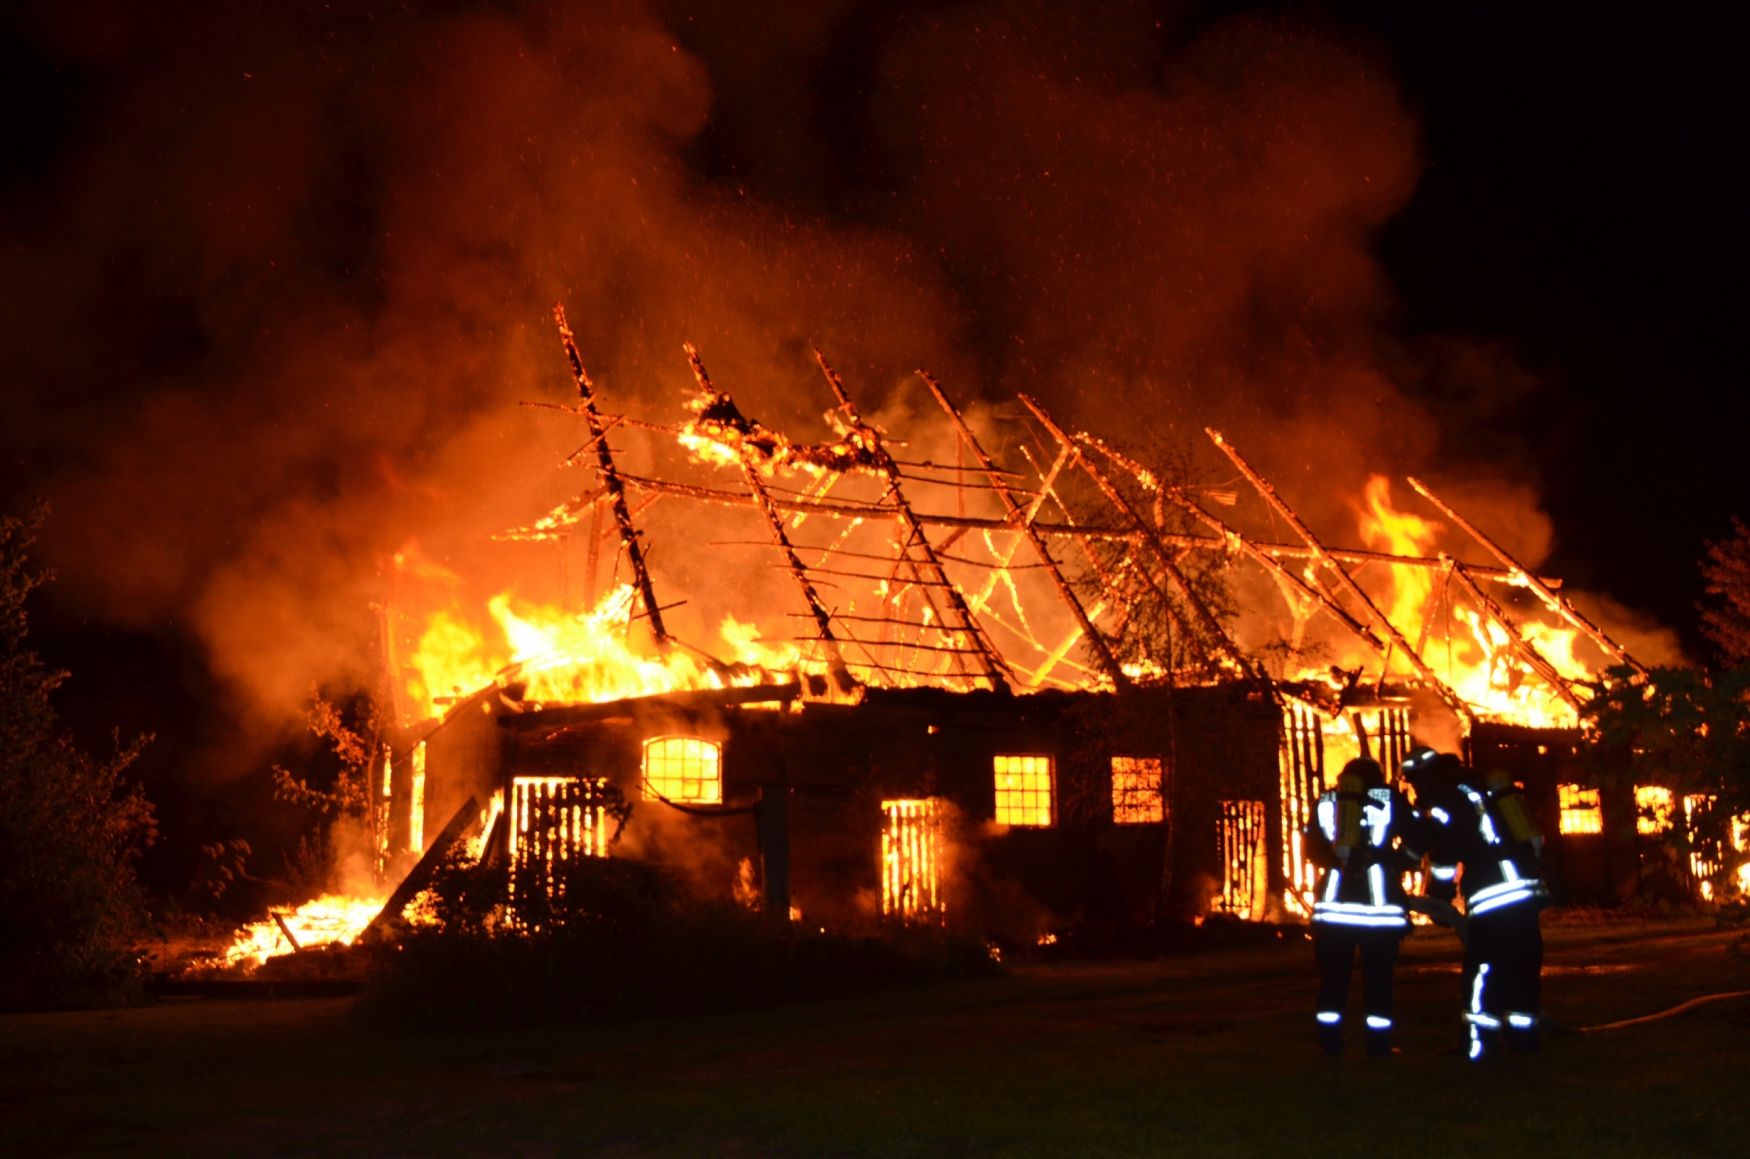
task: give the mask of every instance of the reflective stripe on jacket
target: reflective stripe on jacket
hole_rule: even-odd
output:
[[[1369,789],[1363,798],[1360,843],[1344,855],[1336,853],[1338,793],[1325,792],[1316,803],[1314,821],[1307,829],[1308,840],[1321,846],[1336,863],[1327,869],[1317,891],[1312,920],[1325,925],[1401,929],[1407,928],[1408,922],[1402,879],[1406,857],[1394,848],[1406,813],[1400,796],[1389,788]]]
[[[1467,916],[1474,917],[1521,904],[1547,904],[1550,895],[1541,877],[1533,849],[1504,839],[1482,791],[1461,783],[1455,796],[1446,802],[1451,808],[1430,808],[1427,815],[1438,827],[1439,835],[1431,852],[1431,874],[1437,884],[1452,882],[1461,863],[1464,871],[1458,881]]]

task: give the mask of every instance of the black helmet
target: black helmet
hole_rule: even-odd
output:
[[[1412,749],[1401,764],[1401,771],[1406,780],[1415,781],[1420,774],[1433,766],[1439,755],[1436,751],[1423,744]]]
[[[1363,790],[1384,788],[1386,784],[1384,772],[1377,762],[1367,757],[1360,757],[1347,761],[1342,770],[1342,776],[1354,776],[1358,778]]]

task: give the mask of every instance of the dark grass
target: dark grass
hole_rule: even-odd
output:
[[[137,1010],[0,1017],[0,1109],[9,1153],[684,1155],[1566,1155],[1744,1155],[1748,1001],[1736,1000],[1620,1032],[1551,1034],[1544,1054],[1477,1068],[1458,1056],[1456,944],[1447,935],[1418,933],[1409,943],[1399,978],[1403,1055],[1391,1060],[1319,1059],[1310,1047],[1311,952],[1295,940],[1131,963],[1027,963],[1003,977],[726,1014],[579,1027],[504,1029],[476,1020],[442,1033],[387,1032],[360,1023],[351,1000],[175,1001]],[[1750,959],[1733,949],[1738,935],[1694,921],[1549,927],[1548,1014],[1570,1028],[1650,1013],[1703,993],[1750,988]]]

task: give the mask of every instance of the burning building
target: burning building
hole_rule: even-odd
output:
[[[417,616],[391,605],[384,630],[401,727],[374,767],[375,827],[385,870],[406,878],[384,913],[398,912],[443,848],[471,833],[482,857],[509,867],[513,895],[562,887],[564,862],[605,856],[652,859],[777,918],[848,929],[884,920],[934,922],[1025,941],[1065,928],[1122,932],[1168,917],[1290,918],[1307,913],[1314,875],[1299,842],[1313,803],[1347,758],[1368,752],[1394,771],[1415,737],[1514,774],[1551,824],[1549,859],[1559,897],[1606,901],[1624,891],[1620,820],[1571,769],[1588,681],[1640,666],[1548,579],[1527,568],[1423,483],[1408,480],[1431,514],[1402,512],[1379,477],[1356,510],[1363,547],[1330,546],[1219,432],[1206,432],[1233,479],[1217,486],[1161,474],[1101,438],[1067,429],[1031,397],[969,417],[928,373],[917,378],[943,418],[931,442],[906,442],[865,417],[832,367],[817,353],[832,438],[800,443],[748,416],[687,347],[694,390],[683,420],[669,425],[612,411],[592,380],[561,310],[555,312],[578,399],[563,408],[584,430],[570,459],[594,477],[585,491],[501,539],[544,549],[582,580],[571,601],[536,607],[509,590],[488,602],[492,626],[456,605]],[[661,506],[694,510],[685,544],[694,590],[667,602],[651,555],[666,543],[646,530]],[[752,586],[767,604],[723,617],[706,643],[671,626],[687,602]],[[1469,537],[1471,562],[1440,546],[1448,533]],[[437,568],[411,555],[398,562],[408,576]]]

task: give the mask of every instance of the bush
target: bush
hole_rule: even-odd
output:
[[[140,791],[122,777],[143,742],[122,746],[108,759],[96,759],[77,747],[58,722],[50,695],[66,675],[48,668],[27,647],[26,597],[46,577],[29,569],[26,552],[40,515],[30,520],[0,516],[0,1008],[88,1005],[136,997],[145,973],[135,946],[144,930],[144,902],[133,872],[133,858],[152,833],[152,811]]]
[[[552,905],[522,907],[522,929],[480,919],[479,903],[500,880],[489,871],[452,867],[442,876],[435,911],[452,919],[410,934],[375,973],[359,1006],[361,1017],[385,1025],[435,1029],[479,1024],[606,1023],[632,1018],[703,1013],[989,973],[995,969],[983,944],[934,930],[897,928],[884,936],[856,937],[773,927],[758,914],[730,902],[689,899],[674,878],[644,863],[608,859],[565,866],[563,895]],[[456,908],[444,895],[467,895],[472,904]]]

